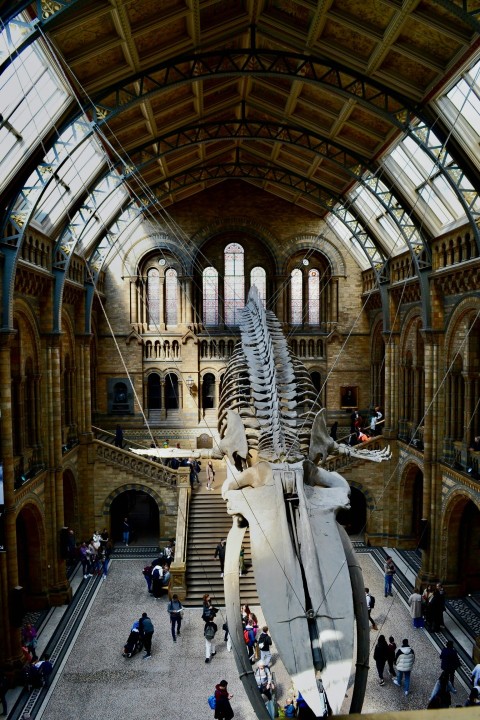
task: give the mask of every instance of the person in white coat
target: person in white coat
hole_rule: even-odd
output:
[[[408,696],[410,691],[410,676],[415,660],[415,654],[413,650],[409,645],[408,639],[403,639],[401,648],[399,648],[396,654],[396,661],[395,661],[397,672],[397,676],[393,680],[394,684],[401,687],[404,678],[404,692],[405,696]]]

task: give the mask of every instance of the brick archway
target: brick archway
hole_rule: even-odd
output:
[[[478,554],[478,548],[480,541],[480,507],[469,494],[460,491],[452,494],[445,512],[442,533],[444,540],[444,546],[442,550],[442,569],[445,583],[452,587],[459,594],[480,590],[480,558]]]
[[[165,536],[165,518],[167,510],[164,500],[156,490],[146,485],[139,483],[129,483],[120,486],[110,493],[103,503],[102,512],[102,521],[105,526],[109,528],[110,537],[114,541],[119,539],[119,533],[115,520],[118,525],[118,517],[113,518],[112,524],[112,506],[115,511],[115,515],[118,516],[121,509],[123,514],[127,514],[131,517],[135,517],[135,506],[131,507],[128,511],[122,510],[122,505],[116,508],[114,506],[122,500],[121,496],[125,494],[125,503],[128,504],[128,499],[134,497],[138,494],[141,497],[146,495],[156,508],[158,512],[158,517],[150,518],[152,522],[152,527],[150,531],[158,535],[158,539]],[[143,527],[143,531],[148,531],[148,528]]]
[[[46,549],[46,540],[43,514],[37,506],[34,501],[27,501],[21,508],[17,515],[16,522],[17,550],[17,557],[19,585],[24,588],[24,601],[26,610],[38,610],[49,606],[48,591],[47,564],[45,555]]]
[[[399,502],[399,518],[398,533],[402,543],[402,547],[410,549],[417,548],[419,543],[422,532],[422,527],[421,522],[423,515],[423,469],[418,463],[412,462],[408,462],[402,469],[399,491],[402,502]]]

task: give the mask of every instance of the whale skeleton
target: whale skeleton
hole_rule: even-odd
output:
[[[267,720],[269,716],[256,684],[252,668],[245,649],[240,611],[238,560],[245,531],[249,527],[253,567],[262,610],[282,661],[293,682],[317,717],[324,716],[326,696],[333,713],[339,712],[347,690],[353,664],[355,623],[357,652],[355,680],[350,712],[361,712],[368,671],[369,626],[362,575],[348,537],[336,519],[337,510],[349,507],[349,485],[342,476],[321,466],[332,455],[345,454],[378,462],[390,459],[390,450],[368,451],[339,445],[328,435],[324,410],[319,407],[315,391],[304,367],[291,353],[276,317],[262,307],[256,288],[252,288],[240,321],[241,339],[226,370],[219,410],[220,449],[227,459],[227,478],[221,490],[234,521],[227,540],[224,578],[227,618],[237,666],[248,696],[259,718]]]

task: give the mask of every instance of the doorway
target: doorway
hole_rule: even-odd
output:
[[[111,528],[111,537],[114,543],[122,543],[123,520],[127,516],[131,527],[131,537],[130,544],[137,545],[157,545],[159,540],[160,516],[159,509],[154,499],[144,491],[131,488],[118,495],[113,501],[110,508]]]

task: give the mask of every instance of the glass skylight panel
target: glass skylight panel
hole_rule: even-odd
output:
[[[0,112],[4,119],[4,124],[0,132],[0,187],[7,185],[13,173],[18,170],[18,164],[27,157],[32,147],[38,144],[45,132],[53,125],[70,98],[61,81],[37,44],[27,47],[9,64],[0,77]]]
[[[409,168],[410,173],[410,167],[413,163],[417,167],[422,174],[425,180],[437,171],[435,163],[411,137],[407,136],[402,141],[403,148],[405,148],[410,157],[411,161]],[[434,136],[431,132],[431,141],[434,141]]]
[[[465,214],[463,207],[459,200],[457,195],[452,187],[443,175],[438,175],[434,178],[433,183],[437,193],[447,205],[453,217],[460,218]],[[469,186],[473,190],[470,184],[465,180],[463,184]]]
[[[80,250],[85,249],[102,230],[106,231],[113,215],[120,207],[125,200],[127,195],[123,187],[119,187],[115,191],[108,194],[105,201],[98,206],[95,212],[81,236],[80,241]]]
[[[27,21],[21,20],[22,16],[20,14],[17,18],[13,19],[6,25],[1,25],[0,38],[0,63],[2,62],[15,51],[24,40],[33,32],[34,28],[33,24]]]
[[[398,167],[399,172],[404,176],[409,178],[408,186],[415,187],[421,184],[425,178],[417,169],[411,159],[399,144],[390,154],[390,156],[395,162]]]
[[[326,215],[326,221],[330,229],[336,237],[340,239],[350,254],[351,253],[362,270],[369,268],[370,264],[362,247],[343,222],[339,218],[332,214]]]
[[[463,78],[447,95],[448,99],[452,102],[459,113],[474,129],[478,128],[480,121],[480,101],[476,91],[473,90]]]
[[[426,183],[417,189],[419,194],[423,199],[428,207],[440,221],[443,226],[453,221],[454,218],[443,203],[439,199],[431,185]]]
[[[71,147],[71,153],[59,167],[58,171],[46,189],[44,198],[40,204],[35,218],[44,224],[48,217],[49,225],[54,226],[61,217],[65,214],[75,198],[83,188],[87,187],[89,179],[100,167],[104,160],[95,141],[87,140],[77,147]]]
[[[445,173],[448,172],[448,163],[453,161],[447,152],[443,154],[444,167],[437,166],[423,149],[410,137],[405,137],[389,155],[384,158],[384,163],[393,177],[397,178],[408,192],[412,202],[420,204],[417,210],[437,232],[443,226],[463,217],[465,212],[456,192],[448,180]],[[441,143],[430,133],[429,142],[440,147]],[[470,187],[465,177],[462,181],[462,188]]]
[[[383,239],[386,248],[391,251],[395,248],[400,249],[405,243],[399,229],[386,213],[385,209],[372,192],[362,186],[358,186],[350,196],[353,204],[364,218],[366,223]]]

